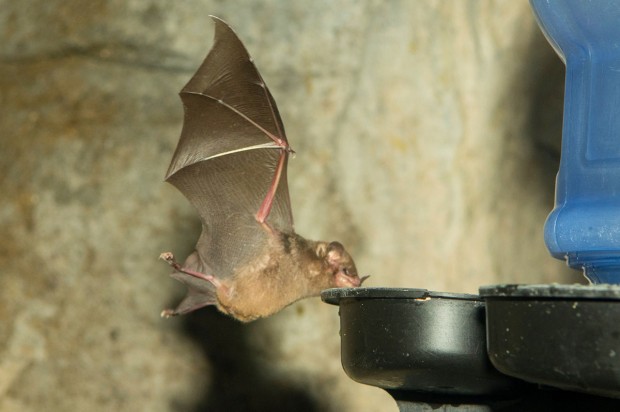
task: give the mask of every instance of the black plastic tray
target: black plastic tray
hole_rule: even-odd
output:
[[[480,288],[480,294],[486,300],[487,312],[487,333],[489,357],[497,369],[506,374],[540,384],[597,395],[620,398],[620,286],[606,285],[585,286],[581,285],[494,285]]]
[[[326,302],[340,306],[342,364],[347,375],[356,381],[393,391],[410,391],[438,396],[484,396],[504,394],[525,384],[500,373],[489,362],[486,351],[485,318],[484,302],[476,295],[433,292],[422,289],[392,288],[353,288],[349,289],[330,289],[323,292],[321,298]]]

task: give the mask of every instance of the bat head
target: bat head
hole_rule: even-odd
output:
[[[325,261],[332,270],[334,274],[331,281],[335,287],[360,287],[364,279],[363,279],[358,276],[357,270],[354,262],[352,258],[341,243],[333,241],[327,245],[325,256]]]

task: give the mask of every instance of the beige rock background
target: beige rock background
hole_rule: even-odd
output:
[[[2,195],[0,220],[0,411],[289,411],[394,411],[397,407],[383,391],[349,381],[340,367],[337,310],[315,298],[295,304],[274,317],[243,326],[208,309],[183,318],[161,320],[158,312],[181,298],[183,288],[167,277],[168,269],[156,256],[169,249],[181,256],[190,252],[199,232],[199,220],[185,199],[162,180],[181,128],[182,110],[177,93],[198,66],[210,46],[213,26],[207,16],[214,13],[228,21],[244,40],[276,98],[297,157],[290,163],[289,174],[297,231],[309,237],[342,240],[354,254],[363,273],[372,275],[367,286],[402,286],[475,293],[479,285],[503,282],[573,282],[580,277],[549,257],[542,241],[542,224],[552,206],[561,124],[563,66],[538,31],[526,1],[244,1],[16,1],[0,0],[0,178]]]

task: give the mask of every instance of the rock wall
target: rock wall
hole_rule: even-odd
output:
[[[207,308],[186,317],[164,320],[158,314],[183,296],[183,288],[167,276],[169,268],[156,257],[167,249],[181,256],[190,253],[200,230],[199,218],[183,197],[171,186],[161,182],[180,132],[183,112],[177,93],[201,62],[212,43],[211,13],[228,21],[245,42],[275,97],[297,156],[290,162],[289,177],[297,231],[311,238],[339,239],[351,250],[362,273],[372,275],[367,286],[402,286],[475,293],[479,285],[504,282],[574,282],[580,277],[549,257],[542,241],[542,223],[552,207],[561,125],[563,66],[539,32],[526,1],[340,1],[336,2],[234,1],[15,1],[1,0],[0,5],[0,182],[2,193],[0,221],[0,411],[231,411],[389,411],[397,408],[385,392],[349,381],[340,367],[337,310],[315,298],[299,302],[271,318],[243,326]]]

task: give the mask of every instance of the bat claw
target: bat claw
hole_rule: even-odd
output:
[[[367,275],[365,276],[364,276],[360,278],[360,282],[359,286],[361,286],[365,280],[366,280],[372,275]]]
[[[163,260],[176,270],[178,271],[185,272],[185,271],[181,266],[176,260],[172,252],[164,252],[160,254],[159,259]]]
[[[160,314],[161,317],[164,318],[169,318],[177,315],[173,309],[164,309]]]
[[[163,260],[172,265],[172,264],[176,263],[174,256],[171,252],[164,252],[160,254],[159,259]]]

